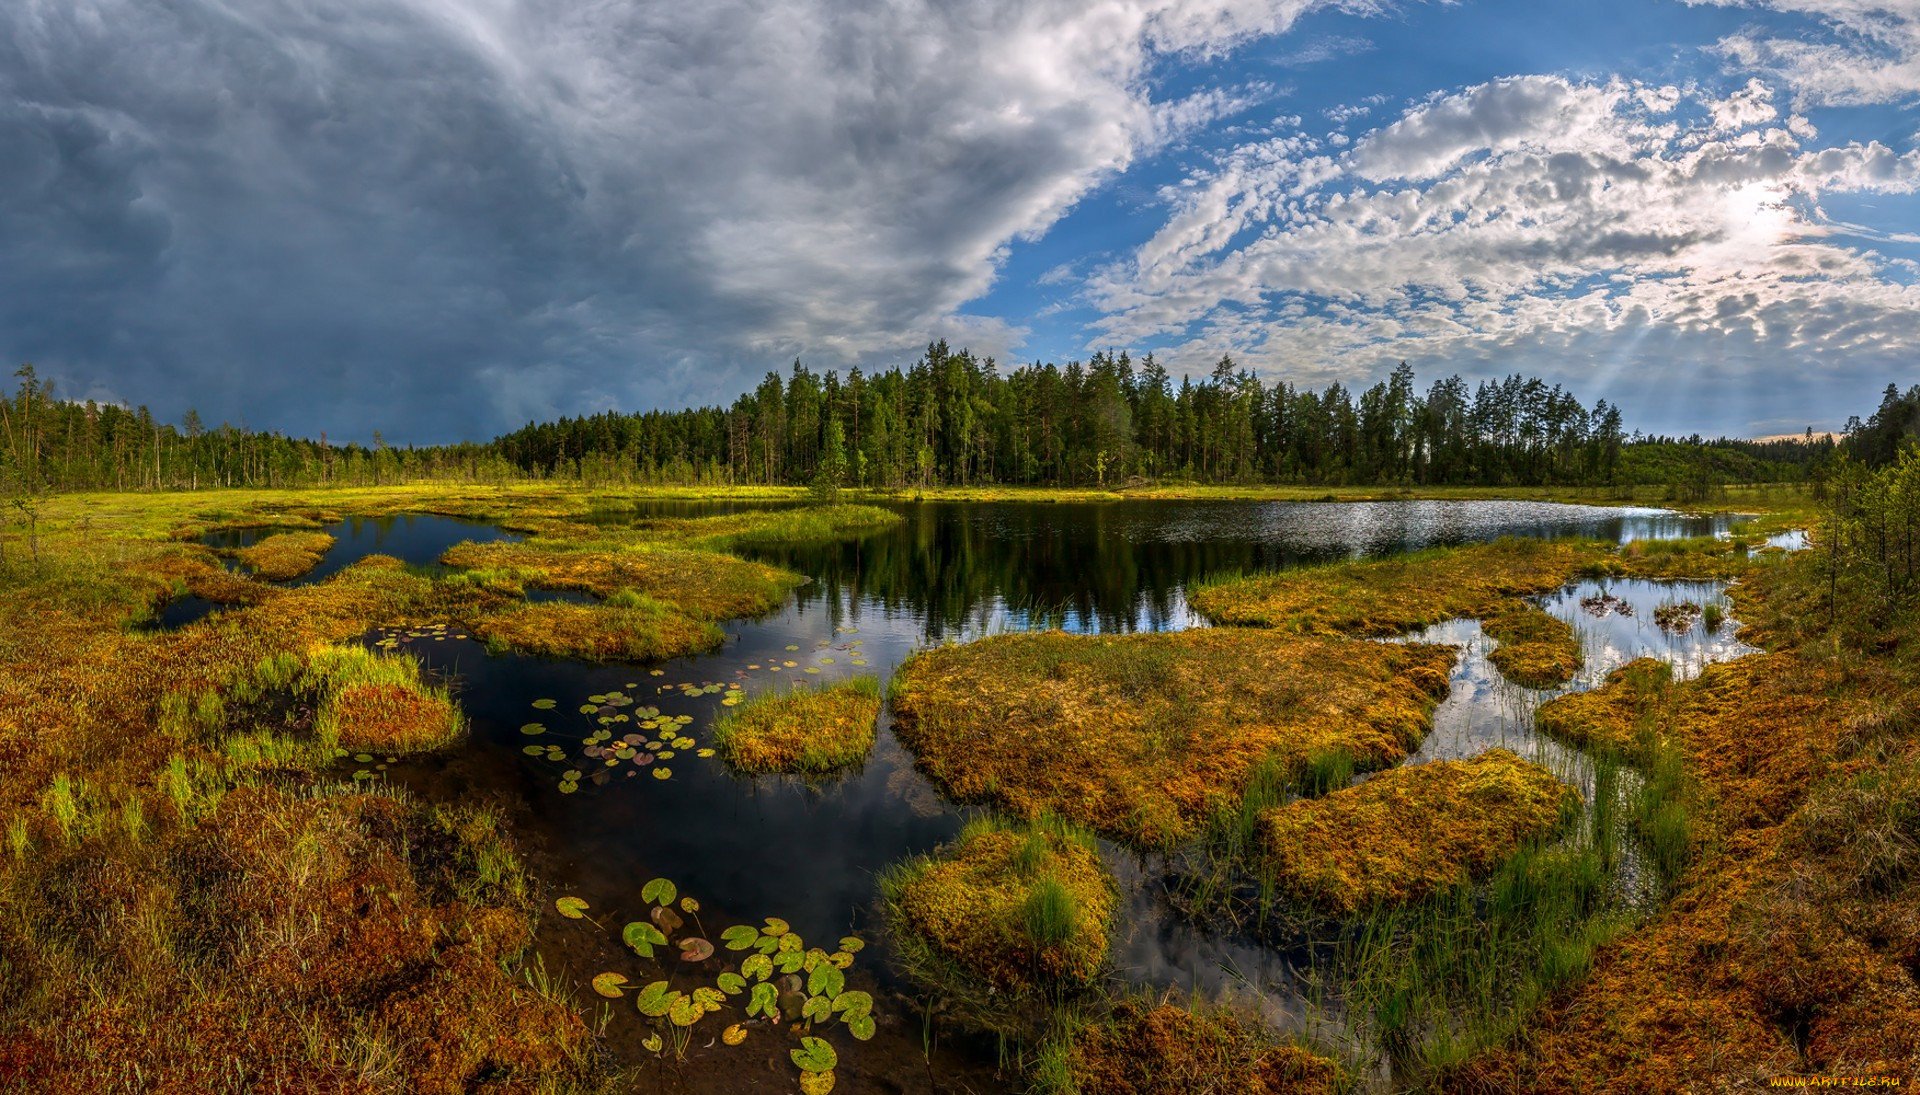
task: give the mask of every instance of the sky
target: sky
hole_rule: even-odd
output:
[[[0,7],[0,356],[33,363],[60,393],[297,434],[421,443],[476,439],[556,415],[722,403],[798,358],[817,369],[903,365],[939,337],[1012,366],[1124,348],[1200,376],[1224,354],[1271,382],[1368,384],[1405,359],[1423,378],[1533,374],[1623,407],[1630,428],[1752,436],[1835,428],[1872,410],[1887,382],[1920,383],[1920,0],[248,0],[9,0]]]

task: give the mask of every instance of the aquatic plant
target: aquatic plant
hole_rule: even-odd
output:
[[[235,556],[262,578],[279,581],[289,580],[306,574],[318,566],[324,555],[336,542],[332,536],[323,532],[302,531],[272,534],[254,544],[236,551]]]
[[[1320,909],[1346,915],[1377,904],[1416,899],[1486,873],[1529,842],[1547,835],[1578,802],[1578,794],[1550,772],[1503,749],[1493,749],[1466,761],[1437,761],[1388,769],[1357,785],[1271,809],[1261,817],[1266,864],[1283,893]]]
[[[1087,988],[1103,974],[1108,957],[1116,900],[1115,889],[1090,835],[1052,817],[1021,825],[983,817],[972,820],[950,846],[891,866],[878,879],[895,953],[912,976],[942,993],[975,1023],[1004,1031],[1022,1030],[1034,1021],[1033,1010],[1056,994]]]
[[[713,741],[723,759],[741,771],[817,775],[829,774],[862,764],[872,747],[882,698],[877,677],[863,676],[828,686],[763,693],[735,709],[713,726]]]
[[[1436,700],[1445,692],[1454,652],[1447,647],[1310,637],[1253,629],[1202,628],[1185,632],[1087,637],[1056,632],[1005,635],[917,653],[894,675],[890,697],[897,735],[943,792],[963,802],[989,802],[1026,818],[1048,811],[1142,846],[1164,846],[1192,836],[1220,807],[1236,802],[1258,765],[1270,760],[1296,776],[1317,756],[1343,755],[1359,768],[1374,769],[1400,761],[1423,738]]]

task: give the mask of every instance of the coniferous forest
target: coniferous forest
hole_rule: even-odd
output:
[[[1404,363],[1366,389],[1267,383],[1225,357],[1203,378],[1173,376],[1151,355],[1095,353],[1089,361],[1001,368],[992,360],[936,343],[904,370],[816,372],[797,361],[725,406],[606,413],[528,425],[488,442],[409,446],[374,435],[369,444],[208,424],[190,410],[178,424],[159,421],[147,408],[65,400],[28,365],[17,371],[17,391],[0,405],[0,457],[10,491],[367,485],[422,480],[485,482],[549,478],[597,483],[803,485],[824,481],[873,488],[991,485],[1111,487],[1139,481],[1229,484],[1663,486],[1697,496],[1727,483],[1798,482],[1810,478],[1835,449],[1827,437],[1767,441],[1661,437],[1632,432],[1616,407],[1521,374],[1473,384],[1453,374],[1423,384]],[[1920,391],[1890,387],[1871,419],[1851,422],[1844,445],[1860,460],[1880,465],[1920,428]]]

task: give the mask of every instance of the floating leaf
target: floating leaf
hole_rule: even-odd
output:
[[[697,756],[703,759],[712,758],[715,754],[715,750],[711,748],[702,748],[697,751]]]
[[[801,1010],[801,1017],[811,1023],[825,1023],[831,1019],[831,1002],[827,997],[821,996],[809,997]]]
[[[778,918],[768,917],[765,922],[765,926],[762,930],[765,935],[779,937],[787,934],[790,929],[787,922]]]
[[[806,1072],[801,1075],[799,1085],[801,1095],[829,1095],[835,1085],[835,1074],[830,1069],[822,1072]]]
[[[746,991],[747,983],[741,975],[731,972],[725,972],[716,977],[716,984],[726,995],[738,995]]]
[[[822,963],[814,967],[809,976],[806,989],[810,995],[831,998],[839,995],[845,986],[845,975],[840,969],[829,963]]]
[[[776,987],[770,983],[762,982],[753,988],[747,1008],[747,1015],[763,1014],[777,1021],[778,1010],[777,1006],[778,994]]]
[[[772,957],[776,966],[781,972],[789,974],[798,973],[805,965],[805,956],[804,952],[795,950],[791,951],[783,951]]]
[[[670,768],[663,765],[653,769],[652,774],[654,778],[661,780],[666,780],[671,778],[672,773]]]
[[[664,931],[670,935],[678,931],[685,921],[671,907],[663,905],[652,910],[649,918]]]
[[[546,727],[542,724],[538,722],[525,724],[520,727],[520,732],[525,735],[534,736],[540,735],[546,733]]]
[[[622,997],[624,988],[630,987],[630,982],[623,975],[616,972],[604,972],[593,976],[591,983],[593,990],[598,994],[606,998],[615,999]]]
[[[727,929],[720,934],[727,949],[737,951],[750,949],[758,942],[760,935],[757,929],[749,925],[737,925]]]
[[[581,919],[589,907],[588,903],[583,899],[572,896],[564,896],[557,899],[555,903],[558,912],[564,917],[570,919]]]
[[[654,878],[644,884],[641,895],[644,901],[659,905],[668,905],[676,900],[678,893],[677,888],[673,882],[665,878]]]
[[[699,1020],[705,1010],[691,998],[680,994],[676,993],[669,1010],[669,1020],[677,1027],[689,1027]]]
[[[740,971],[743,976],[765,982],[774,973],[771,959],[766,954],[756,954],[748,957],[741,964]]]
[[[850,936],[840,939],[840,949],[850,954],[857,953],[864,948],[865,944],[861,939],[857,937]]]
[[[556,707],[556,701],[549,698],[542,698],[532,701],[531,706],[536,709],[543,710],[550,710]]]
[[[628,923],[623,930],[623,941],[643,958],[652,958],[654,947],[667,945],[668,938],[653,924],[642,921]]]
[[[849,969],[854,960],[853,955],[843,950],[827,955],[827,961],[839,969],[844,970]]]
[[[683,961],[694,962],[703,962],[714,954],[714,948],[710,941],[703,938],[690,936],[679,940],[680,956]]]
[[[830,1043],[821,1038],[809,1036],[801,1038],[801,1048],[790,1051],[790,1056],[796,1065],[806,1072],[813,1073],[830,1072],[837,1064],[837,1056]]]
[[[841,993],[833,999],[833,1010],[841,1014],[846,1021],[870,1014],[873,1004],[872,998],[868,993],[858,990],[848,990]]]
[[[643,1047],[649,1052],[657,1054],[662,1051],[664,1044],[663,1040],[658,1033],[650,1033],[642,1042]]]
[[[724,994],[717,988],[702,986],[692,990],[691,998],[705,1012],[717,1011],[724,1003]]]
[[[679,903],[682,910],[689,914],[696,914],[699,910],[700,906],[697,900],[689,896],[681,898]]]
[[[670,992],[668,981],[656,981],[644,986],[636,996],[636,1006],[641,1014],[656,1018],[667,1014],[679,994]]]
[[[374,759],[372,755],[363,753],[354,755],[355,762],[362,764],[372,763]]]
[[[747,1036],[747,1028],[742,1024],[736,1023],[730,1025],[723,1030],[721,1037],[722,1042],[729,1046],[737,1046],[744,1042]]]
[[[846,1019],[845,1025],[851,1035],[856,1039],[862,1041],[870,1040],[875,1031],[875,1023],[870,1015],[862,1015],[856,1018]]]

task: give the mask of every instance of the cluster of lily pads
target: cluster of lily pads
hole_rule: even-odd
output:
[[[745,955],[737,965],[721,971],[712,983],[681,990],[664,977],[639,986],[619,972],[602,972],[590,980],[594,992],[609,999],[621,999],[632,989],[637,1010],[656,1025],[641,1043],[648,1052],[661,1055],[670,1044],[676,1056],[684,1054],[692,1029],[710,1015],[739,1005],[745,1016],[725,1026],[718,1039],[728,1047],[743,1044],[754,1027],[778,1032],[783,1022],[793,1023],[803,1036],[788,1056],[799,1070],[803,1095],[825,1095],[833,1089],[838,1058],[832,1044],[812,1032],[838,1021],[855,1040],[868,1040],[875,1032],[872,995],[847,987],[845,972],[865,943],[855,935],[842,938],[835,952],[809,946],[784,920],[769,917],[759,926],[744,924],[729,927],[719,936],[727,950]],[[699,966],[716,953],[699,919],[699,902],[681,894],[671,880],[656,877],[644,885],[641,896],[650,906],[647,918],[624,925],[621,940],[642,959],[653,959],[660,948],[673,948],[682,963]],[[578,897],[560,897],[555,904],[562,917],[586,919],[588,904]],[[694,930],[686,933],[690,916]]]
[[[695,751],[698,757],[712,757],[713,749],[700,747],[687,731],[694,718],[689,715],[668,715],[651,705],[637,705],[634,695],[617,689],[589,696],[577,709],[590,728],[579,739],[578,766],[564,770],[558,788],[564,793],[576,792],[583,777],[602,781],[624,766],[630,778],[646,768],[655,780],[671,779],[673,772],[668,763],[684,752]],[[523,746],[524,753],[558,763],[571,759],[567,749],[551,741]],[[520,732],[530,737],[544,737],[552,732],[544,722],[534,721],[521,725]],[[536,711],[553,711],[559,706],[556,700],[541,697],[530,704]],[[599,769],[590,777],[583,773],[581,766]]]
[[[816,664],[803,666],[797,658],[775,658],[747,664],[738,675],[744,677],[750,672],[780,673],[797,668],[808,675],[819,675],[822,667],[836,664],[835,652],[847,655],[851,666],[864,667],[869,664],[861,648],[864,641],[859,639],[843,639],[837,643],[832,640],[821,640],[815,644]],[[851,626],[835,627],[837,637],[855,634],[858,629]],[[787,644],[783,650],[789,654],[799,654],[802,649],[798,644]]]
[[[469,638],[468,634],[444,623],[421,625],[409,628],[384,628],[377,631],[378,637],[371,644],[377,648],[387,650],[397,649],[402,643],[421,640],[444,641],[448,639],[464,640]]]
[[[364,782],[377,778],[400,759],[396,756],[386,756],[382,758],[366,753],[356,753],[351,755],[353,762],[361,766],[353,772],[352,779],[357,782]],[[337,759],[344,759],[349,756],[348,750],[338,748],[334,754]]]

